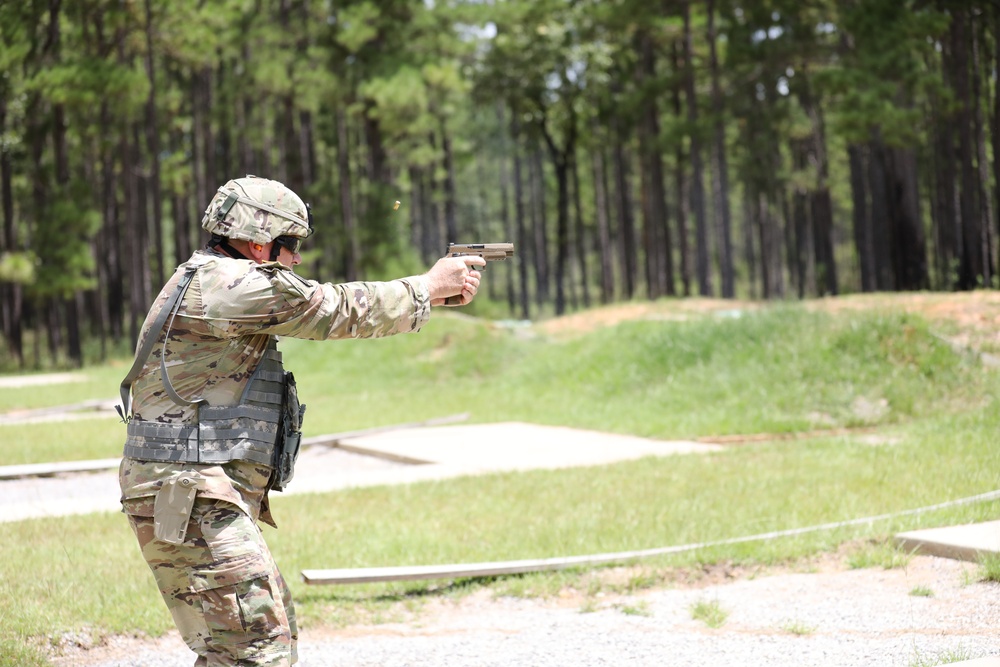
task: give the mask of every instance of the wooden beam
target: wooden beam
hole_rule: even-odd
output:
[[[303,570],[301,574],[304,582],[313,585],[336,584],[350,584],[427,579],[463,578],[519,574],[564,569],[579,566],[590,566],[618,562],[627,562],[646,557],[702,548],[710,544],[698,543],[664,548],[593,555],[480,563],[436,565],[317,570]]]

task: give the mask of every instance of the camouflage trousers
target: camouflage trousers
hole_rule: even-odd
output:
[[[297,629],[291,596],[256,523],[240,509],[224,501],[198,498],[195,502],[184,543],[176,545],[154,539],[153,518],[129,515],[129,521],[162,595],[185,642],[199,656],[194,667],[287,667],[297,662]]]

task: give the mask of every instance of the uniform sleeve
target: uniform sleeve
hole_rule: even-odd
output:
[[[303,278],[282,266],[265,264],[255,267],[239,280],[222,287],[202,292],[204,316],[222,337],[232,338],[249,334],[267,334],[315,340],[350,338],[374,338],[419,331],[430,317],[430,297],[426,277],[417,276],[384,282],[355,282],[339,284],[321,283]]]

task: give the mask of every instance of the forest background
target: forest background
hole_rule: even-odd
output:
[[[526,320],[621,300],[690,296],[779,300],[856,292],[996,288],[1000,208],[1000,98],[1000,2],[993,0],[223,0],[0,0],[0,252],[1,370],[77,365],[131,349],[153,296],[175,267],[205,242],[200,216],[218,186],[247,173],[282,180],[312,203],[317,232],[308,242],[302,274],[326,281],[391,278],[418,272],[444,253],[447,242],[514,241],[519,257],[488,276],[486,293],[472,309]]]

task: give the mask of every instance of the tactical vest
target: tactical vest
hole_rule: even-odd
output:
[[[301,440],[301,420],[306,407],[299,404],[293,375],[283,369],[281,353],[277,349],[276,340],[272,335],[262,358],[248,380],[237,406],[210,406],[204,398],[188,400],[178,396],[171,384],[164,359],[169,332],[184,295],[200,263],[188,267],[177,288],[161,309],[151,326],[144,344],[138,351],[132,368],[121,384],[122,408],[118,409],[128,428],[123,455],[140,460],[208,464],[219,464],[239,459],[270,466],[274,469],[268,487],[281,491],[291,479]],[[170,316],[161,353],[161,378],[168,395],[177,405],[194,407],[194,416],[189,423],[170,424],[136,419],[129,416],[131,386],[141,371],[158,337],[154,333],[162,329],[168,315]]]

